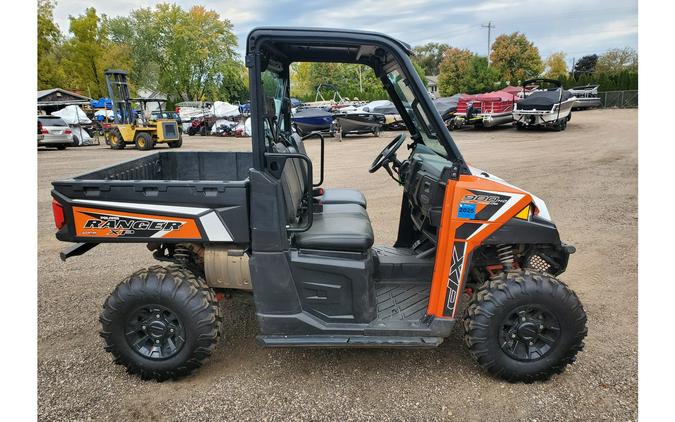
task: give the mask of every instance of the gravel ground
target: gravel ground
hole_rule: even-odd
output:
[[[566,372],[546,382],[528,385],[507,383],[485,375],[472,360],[464,346],[458,329],[440,348],[431,351],[262,349],[255,345],[256,323],[251,301],[240,300],[223,303],[226,318],[224,336],[211,359],[193,376],[174,382],[145,382],[129,375],[104,352],[98,332],[98,316],[102,302],[118,282],[133,270],[155,264],[144,245],[102,245],[63,264],[57,254],[65,245],[55,240],[50,204],[51,181],[149,153],[132,150],[114,151],[103,146],[39,151],[38,234],[38,413],[42,420],[336,420],[636,420],[637,409],[637,110],[595,110],[575,113],[565,132],[520,132],[508,127],[484,131],[465,130],[452,133],[467,160],[545,199],[563,239],[578,248],[562,278],[578,293],[587,311],[589,331],[585,350]],[[394,134],[386,132],[382,138],[348,137],[341,144],[328,139],[325,187],[356,187],[365,193],[378,244],[390,244],[395,238],[402,190],[382,171],[371,176],[366,170],[372,159]],[[183,150],[249,150],[249,139],[186,137]],[[318,142],[308,141],[309,154],[318,157]]]

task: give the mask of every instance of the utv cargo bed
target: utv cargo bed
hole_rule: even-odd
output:
[[[249,243],[247,195],[248,173],[252,161],[251,152],[159,152],[69,179],[53,182],[53,192],[58,240],[89,243],[114,242],[150,242],[175,243],[186,241]]]

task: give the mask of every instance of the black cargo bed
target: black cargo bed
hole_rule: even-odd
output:
[[[252,156],[250,152],[158,152],[149,155],[74,177],[75,180],[170,180],[193,181],[240,181],[248,178],[248,171],[252,163]]]
[[[192,206],[219,206],[240,205],[246,202],[245,190],[248,183],[248,171],[251,166],[251,152],[158,152],[149,155],[64,180],[53,182],[54,190],[70,199],[86,199],[122,202],[148,202]]]

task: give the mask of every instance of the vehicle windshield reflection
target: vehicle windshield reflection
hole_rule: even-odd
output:
[[[438,140],[437,134],[432,131],[429,118],[420,105],[409,86],[408,82],[398,70],[394,70],[386,74],[392,84],[397,95],[414,125],[417,133],[420,135],[423,143],[441,156],[446,157],[446,153],[445,149]]]

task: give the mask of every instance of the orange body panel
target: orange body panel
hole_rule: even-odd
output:
[[[458,181],[448,181],[443,202],[433,277],[427,314],[438,317],[455,318],[459,301],[470,262],[471,253],[488,237],[532,202],[531,194],[497,180],[471,175],[462,175]]]
[[[73,213],[76,236],[82,237],[127,238],[144,238],[201,239],[202,236],[195,220],[190,218],[173,217],[98,209],[73,206]]]

